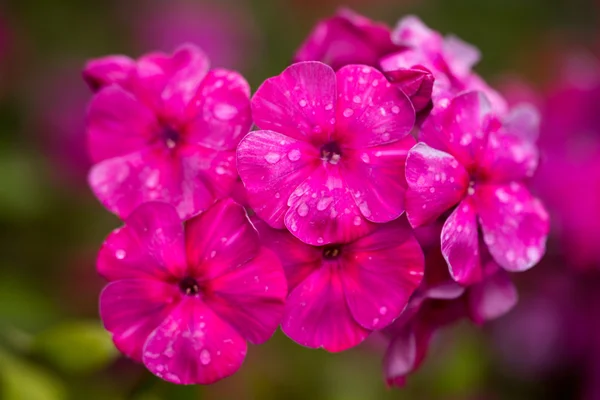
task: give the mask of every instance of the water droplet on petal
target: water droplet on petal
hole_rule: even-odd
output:
[[[126,257],[126,253],[125,250],[120,249],[115,252],[115,257],[120,260],[124,259]]]
[[[200,354],[200,361],[202,365],[208,365],[211,361],[211,357],[209,352],[207,349],[203,349]]]
[[[326,198],[321,198],[317,203],[317,210],[322,211],[329,207],[329,205],[333,202],[333,198],[331,197],[324,197]]]
[[[387,307],[383,306],[381,307],[380,307],[379,311],[381,315],[385,315],[386,314],[388,310]]]
[[[309,210],[307,204],[305,203],[303,203],[298,206],[297,211],[298,215],[302,216],[303,217],[307,215]]]
[[[359,217],[361,216],[355,216],[353,220],[353,224],[356,226],[357,226],[361,225],[362,221],[363,220]]]
[[[299,102],[300,107],[304,107],[302,108],[306,107],[307,103],[307,101],[303,99],[302,98]]]
[[[354,113],[353,109],[347,108],[343,111],[343,116],[349,118],[347,117],[351,117]]]
[[[333,105],[334,104],[330,103],[325,106],[325,110],[327,110],[328,111],[333,109]]]
[[[213,112],[216,118],[220,119],[225,121],[230,120],[235,117],[238,113],[237,108],[229,104],[223,103],[218,103],[213,107]]]
[[[288,157],[290,161],[295,161],[299,160],[301,156],[301,152],[297,149],[293,149],[288,153]]]
[[[322,244],[324,241],[325,240],[321,237],[319,237],[318,236],[317,241],[318,244]]]
[[[273,164],[277,163],[280,159],[280,154],[272,152],[271,152],[267,154],[266,154],[264,158],[268,163]]]
[[[225,168],[221,166],[218,166],[215,168],[215,172],[219,175],[224,175],[226,173],[226,169]]]
[[[369,217],[372,214],[367,203],[365,202],[364,202],[360,204],[359,208],[361,212],[365,217]]]
[[[367,153],[363,153],[361,156],[361,160],[365,163],[369,163],[370,161],[369,155]]]
[[[353,98],[353,102],[357,104],[358,104],[362,101],[361,100],[360,96],[356,95]]]
[[[156,188],[159,182],[159,171],[157,170],[153,170],[149,175],[146,180],[146,186],[149,188]]]
[[[397,114],[400,112],[400,108],[397,106],[393,106],[391,109],[392,113]]]

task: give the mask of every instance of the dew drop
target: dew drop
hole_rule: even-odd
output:
[[[200,361],[202,365],[208,365],[211,361],[211,357],[209,351],[205,349],[203,349],[200,354]]]
[[[300,107],[304,107],[302,108],[306,107],[307,103],[307,101],[303,99],[302,98],[299,102]]]
[[[213,112],[216,118],[220,119],[225,121],[230,120],[235,117],[238,113],[238,109],[229,104],[223,103],[218,103],[213,107]]]
[[[392,113],[397,114],[401,111],[400,110],[398,106],[393,106],[391,109]]]
[[[358,104],[362,101],[361,100],[360,96],[356,95],[353,98],[353,102],[357,104]]]
[[[380,307],[379,311],[381,315],[383,315],[387,314],[388,309],[386,308],[388,307],[383,306],[381,307]]]
[[[387,132],[386,132],[382,134],[382,140],[387,141],[390,139],[390,134]]]
[[[369,163],[370,161],[369,155],[367,153],[363,153],[361,156],[361,160],[365,163]]]
[[[349,118],[347,117],[351,117],[354,113],[353,109],[347,108],[343,111],[343,116]]]
[[[319,237],[318,236],[317,241],[318,244],[322,244],[324,241],[325,240],[321,237]]]
[[[146,186],[149,188],[156,188],[159,182],[159,171],[157,170],[153,170],[149,175],[146,180]]]
[[[362,202],[359,207],[362,214],[366,217],[367,217],[371,216],[371,212],[366,202]]]
[[[300,151],[297,149],[293,149],[288,153],[288,157],[290,161],[297,161],[300,159],[301,155]]]
[[[116,251],[115,255],[117,259],[121,260],[125,258],[126,257],[126,253],[125,250],[120,249]]]
[[[309,210],[307,204],[305,203],[303,203],[298,206],[297,211],[298,215],[305,217],[308,213]]]
[[[324,107],[326,111],[327,110],[328,111],[333,109],[333,105],[334,104],[330,103],[328,104]]]
[[[273,164],[277,163],[280,159],[280,155],[277,153],[271,152],[267,154],[266,154],[264,158],[268,163]]]
[[[332,202],[333,202],[333,198],[331,197],[323,197],[325,198],[321,198],[317,203],[317,210],[322,211],[329,207]]]
[[[353,220],[353,223],[356,227],[357,226],[361,225],[362,221],[362,220],[359,216],[355,216]]]
[[[215,172],[219,175],[224,175],[226,172],[225,168],[221,166],[217,166],[215,169]]]

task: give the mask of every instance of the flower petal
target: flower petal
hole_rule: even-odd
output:
[[[323,245],[331,243],[344,243],[360,237],[374,229],[374,225],[365,219],[364,215],[371,215],[368,205],[364,202],[361,210],[356,204],[355,200],[343,181],[339,168],[328,164],[318,168],[301,184],[297,188],[287,202],[290,207],[285,216],[285,224],[292,234],[304,242],[313,245]]]
[[[313,171],[321,162],[317,149],[308,143],[271,131],[254,131],[245,136],[240,143],[237,150],[237,165],[240,176],[247,190],[249,203],[256,214],[274,228],[284,228],[284,216],[288,209],[288,199],[294,191]]]
[[[87,112],[87,129],[88,151],[93,162],[98,162],[107,159],[128,154],[145,148],[157,135],[160,129],[157,121],[151,110],[137,100],[133,95],[116,85],[112,85],[102,89],[93,97]]]
[[[480,166],[482,173],[492,181],[502,183],[532,177],[537,167],[539,155],[537,147],[534,143],[523,137],[504,131],[490,133],[488,141],[488,146],[480,162]]]
[[[97,262],[98,272],[108,280],[144,278],[153,277],[157,279],[164,279],[183,276],[187,263],[185,258],[184,237],[183,225],[174,207],[164,203],[149,202],[141,205],[130,214],[125,222],[125,226],[116,230],[108,236],[100,251]]]
[[[466,42],[454,35],[449,35],[444,39],[443,48],[443,53],[445,61],[449,67],[453,75],[462,78],[469,76],[474,65],[478,63],[481,58],[481,54],[478,48]]]
[[[107,209],[122,217],[126,217],[139,205],[148,201],[162,201],[174,205],[183,219],[207,208],[212,204],[219,192],[228,193],[224,188],[220,191],[210,185],[213,183],[234,185],[236,179],[233,162],[233,154],[221,153],[197,147],[180,148],[180,157],[174,156],[163,146],[157,145],[129,155],[106,160],[93,166],[88,177],[89,183],[96,196]]]
[[[381,225],[375,232],[356,241],[345,247],[342,251],[342,260],[343,269],[340,273],[349,308],[354,319],[365,328],[371,330],[378,330],[384,328],[397,318],[406,306],[410,297],[419,285],[423,277],[424,269],[424,258],[423,253],[406,220],[402,219],[385,225]]]
[[[203,280],[209,280],[220,276],[227,272],[243,265],[259,253],[260,245],[258,234],[250,222],[244,208],[228,198],[217,203],[201,214],[187,221],[185,226],[186,240],[186,248],[188,264],[192,274]]]
[[[321,61],[331,66],[336,70],[348,64],[362,64],[377,66],[380,57],[395,48],[390,37],[390,29],[385,24],[372,21],[348,9],[342,8],[332,17],[319,22],[295,54],[295,61]]]
[[[384,375],[388,386],[395,387],[403,387],[406,383],[406,376],[416,368],[417,360],[417,343],[416,336],[411,324],[406,324],[393,338],[390,342],[387,349],[383,360],[384,370]]]
[[[482,282],[470,286],[468,293],[468,299],[471,319],[476,323],[480,324],[500,317],[512,309],[516,304],[518,300],[518,295],[517,290],[507,273],[501,269],[484,278]],[[496,265],[494,269],[499,269]]]
[[[510,271],[524,271],[537,264],[545,252],[545,245],[549,230],[549,216],[540,201],[532,196],[526,188],[521,184],[514,182],[509,185],[482,185],[476,188],[476,204],[484,236],[484,240],[494,260],[504,268]]]
[[[479,252],[479,247],[478,232],[475,209],[471,199],[467,198],[461,202],[448,218],[444,224],[441,235],[441,241],[442,253],[449,267],[450,274],[454,280],[464,285],[468,285],[480,280],[482,276],[481,262]]]
[[[250,106],[250,87],[244,78],[236,72],[221,69],[217,69],[209,72],[203,80],[197,94],[191,101],[187,111],[187,119],[191,120],[186,126],[182,139],[188,143],[199,144],[205,147],[220,150],[231,150],[235,149],[240,140],[250,129],[252,122]]]
[[[339,352],[358,345],[371,333],[355,322],[347,305],[344,293],[343,285],[337,265],[329,263],[314,272],[294,289],[288,298],[282,328],[283,332],[296,342],[304,346],[312,348],[322,348],[331,352]]]
[[[99,301],[100,315],[105,328],[111,333],[116,346],[126,355],[138,361],[142,360],[143,347],[149,336],[164,320],[175,305],[179,295],[176,285],[169,285],[160,281],[151,279],[132,279],[130,280],[122,280],[110,283],[101,292]]]
[[[144,348],[143,361],[147,368],[154,374],[163,379],[173,383],[182,384],[210,384],[233,374],[241,367],[247,351],[247,345],[243,338],[229,325],[212,312],[202,301],[194,297],[185,297],[181,303],[150,336]]]
[[[435,149],[424,143],[417,143],[408,153],[406,161],[406,179],[408,187],[406,195],[406,210],[408,219],[413,227],[424,225],[434,220],[451,207],[460,201],[466,194],[470,179],[468,174],[455,158],[449,154]]]
[[[114,55],[91,60],[86,63],[83,72],[83,78],[89,86],[93,92],[98,91],[104,87],[115,84],[128,89],[130,83],[130,79],[135,70],[136,66],[135,61],[128,57],[120,55]]]
[[[406,189],[405,172],[405,164],[408,151],[415,143],[413,136],[408,136],[398,141],[385,145],[367,148],[363,150],[349,150],[344,153],[345,162],[341,164],[342,174],[360,210],[367,211],[362,214],[367,220],[378,223],[384,223],[398,218],[404,211],[404,194]]]
[[[321,266],[323,248],[308,245],[291,235],[287,229],[274,229],[262,220],[256,218],[252,221],[259,234],[262,245],[272,250],[278,257],[283,267],[286,277],[288,285],[288,290],[291,292],[296,286],[310,275],[315,270]]]
[[[336,73],[338,96],[336,118],[336,130],[332,139],[339,141],[342,145],[342,152],[344,147],[361,149],[365,147],[381,145],[402,139],[409,134],[415,123],[415,113],[414,108],[406,95],[391,85],[383,74],[374,68],[366,66],[350,65],[341,69]]]
[[[433,75],[429,70],[422,66],[416,65],[409,68],[398,69],[390,71],[386,71],[386,75],[393,85],[404,92],[408,96],[412,103],[416,112],[420,112],[430,105],[431,101],[433,85],[435,80]]]
[[[245,339],[254,344],[263,343],[271,337],[281,322],[284,313],[285,301],[288,293],[286,279],[280,262],[276,255],[269,249],[262,247],[258,255],[246,263],[229,271],[208,283],[209,293],[204,299],[209,307],[238,331]]]
[[[473,91],[460,94],[453,99],[448,106],[426,120],[421,128],[419,139],[432,147],[453,155],[467,170],[473,166],[484,149],[488,133],[492,126],[494,118],[490,104],[486,97],[482,92]]]
[[[299,140],[308,140],[326,142],[334,128],[335,118],[336,90],[336,79],[334,71],[328,66],[320,62],[309,61],[291,65],[279,75],[268,79],[258,88],[251,101],[252,113],[256,125],[261,129],[274,131]]]

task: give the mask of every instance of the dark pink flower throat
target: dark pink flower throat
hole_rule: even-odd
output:
[[[196,279],[188,276],[188,277],[183,278],[179,283],[179,287],[181,292],[186,295],[193,296],[199,293],[200,291],[200,287]]]
[[[320,147],[320,154],[321,160],[326,161],[332,164],[336,164],[340,161],[341,155],[341,149],[339,145],[335,142],[330,142]]]

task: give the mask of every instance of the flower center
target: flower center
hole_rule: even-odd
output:
[[[328,162],[335,165],[340,161],[341,155],[341,149],[339,145],[335,142],[330,142],[320,147],[320,154],[321,160]]]
[[[182,293],[186,295],[193,296],[199,293],[200,289],[200,287],[196,279],[188,276],[188,277],[183,278],[179,283],[179,288]]]
[[[341,246],[337,245],[328,245],[323,248],[323,258],[329,260],[333,260],[338,258],[341,254]]]
[[[173,149],[178,143],[181,137],[180,133],[176,130],[171,127],[168,126],[163,128],[163,139],[166,145],[169,149]]]

